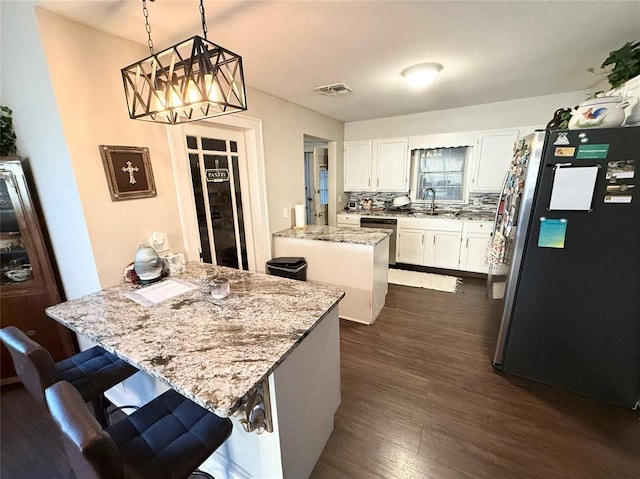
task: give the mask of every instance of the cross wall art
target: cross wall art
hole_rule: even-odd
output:
[[[157,195],[150,161],[148,148],[144,147],[114,146],[100,145],[99,148],[110,190],[112,201],[118,201],[132,199],[153,197]]]

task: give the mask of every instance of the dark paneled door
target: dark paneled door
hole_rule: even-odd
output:
[[[242,137],[232,132],[225,136],[225,130],[211,129],[209,134],[201,128],[193,129],[186,128],[186,145],[190,168],[201,250],[201,257],[204,262],[246,270],[249,269],[248,263],[245,227],[239,165],[239,159],[242,152]]]

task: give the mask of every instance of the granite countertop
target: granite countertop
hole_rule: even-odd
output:
[[[391,234],[389,230],[374,228],[341,228],[330,226],[309,225],[301,229],[293,228],[280,231],[273,234],[274,237],[279,237],[310,240],[315,240],[368,245],[374,246],[382,241]]]
[[[199,287],[155,305],[143,306],[123,295],[143,290],[129,284],[123,284],[47,308],[46,312],[49,316],[141,369],[160,379],[195,402],[223,417],[232,415],[258,384],[270,374],[344,296],[344,292],[332,287],[228,268],[189,262],[185,272],[168,278],[187,285],[198,285],[200,275],[217,274],[230,278],[231,296],[215,302],[209,294],[203,294]]]
[[[491,211],[467,211],[463,210],[453,211],[436,209],[437,214],[433,215],[427,211],[415,210],[410,209],[408,210],[391,210],[369,211],[365,210],[349,211],[343,211],[342,214],[350,214],[362,216],[370,216],[396,218],[408,218],[412,217],[419,218],[432,218],[477,221],[489,221],[493,223],[495,212]]]

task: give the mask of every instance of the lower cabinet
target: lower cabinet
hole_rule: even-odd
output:
[[[488,264],[486,261],[486,256],[487,248],[490,242],[492,226],[492,222],[469,221],[465,221],[463,228],[462,241],[460,252],[460,270],[482,273],[488,273]]]
[[[425,237],[426,233],[424,229],[419,229],[400,227],[399,226],[396,247],[396,261],[403,263],[420,265],[424,264]]]
[[[449,231],[437,231],[427,232],[433,235],[431,251],[427,248],[425,260],[426,265],[440,268],[453,269],[459,269],[460,249],[461,240],[462,236],[461,232]]]
[[[396,261],[403,263],[452,269],[458,269],[460,244],[462,231],[462,222],[457,220],[449,220],[414,218],[402,219],[398,219],[398,234],[396,250]]]
[[[451,220],[423,218],[400,218],[398,222],[398,230],[396,254],[396,261],[402,263],[441,268],[483,273],[487,273],[486,254],[486,249],[489,242],[492,222]]]

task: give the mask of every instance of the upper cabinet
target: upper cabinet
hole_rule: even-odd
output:
[[[353,141],[345,142],[344,147],[344,191],[370,191],[372,186],[371,180],[372,176],[373,140],[367,140],[365,141]]]
[[[505,174],[509,166],[513,152],[513,147],[518,139],[518,129],[511,130],[502,130],[486,132],[479,132],[476,139],[475,158],[475,166],[473,175],[471,179],[470,191],[485,192],[497,192],[501,190]]]
[[[404,192],[409,190],[409,155],[407,138],[391,138],[375,140],[355,141],[344,142],[344,191],[381,191]]]

